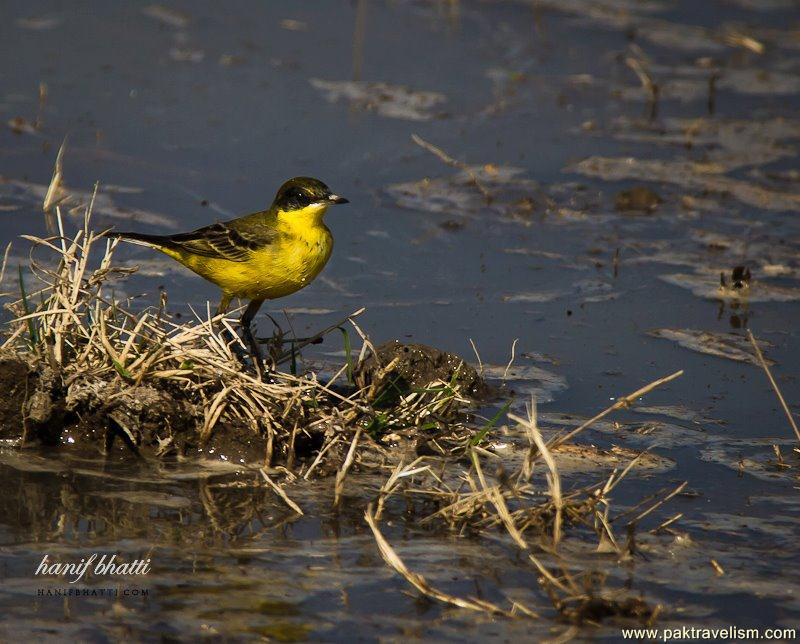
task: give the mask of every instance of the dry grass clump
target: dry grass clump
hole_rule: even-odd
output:
[[[114,295],[114,284],[134,270],[113,265],[115,242],[91,229],[91,204],[87,207],[82,228],[67,237],[59,208],[55,208],[59,235],[51,238],[26,237],[33,243],[31,266],[36,285],[19,270],[19,291],[5,306],[15,314],[2,347],[2,359],[10,364],[23,362],[23,384],[1,412],[4,438],[15,429],[13,410],[21,410],[22,442],[101,442],[107,451],[120,442],[138,454],[181,457],[197,454],[234,462],[284,466],[307,478],[312,472],[327,473],[347,462],[344,472],[371,453],[379,463],[384,454],[379,440],[388,433],[427,424],[432,417],[444,425],[458,427],[469,399],[458,379],[430,382],[426,387],[403,391],[393,381],[393,364],[381,364],[381,358],[350,316],[334,327],[344,330],[349,355],[349,336],[343,326],[350,325],[364,340],[357,362],[350,359],[325,383],[315,373],[301,374],[275,370],[262,380],[250,369],[234,320],[207,312],[188,322],[177,322],[168,315],[164,296],[157,307],[137,311]],[[271,354],[294,364],[295,341],[279,338]],[[364,364],[371,355],[370,383],[359,388],[352,384],[354,370],[367,375]],[[363,432],[369,435],[356,454],[357,438]],[[388,390],[397,390],[389,407],[384,403]]]

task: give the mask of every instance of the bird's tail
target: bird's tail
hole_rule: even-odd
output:
[[[167,241],[167,237],[163,236],[144,234],[132,232],[111,232],[108,236],[135,244],[150,247],[159,247],[164,246]]]

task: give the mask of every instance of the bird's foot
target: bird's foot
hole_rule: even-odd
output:
[[[242,337],[240,337],[227,326],[222,326],[219,332],[244,369],[251,363],[259,378],[263,378],[263,359],[258,346],[254,339],[249,327],[243,327]]]
[[[252,353],[247,346],[247,348],[243,346],[242,339],[234,332],[227,327],[223,326],[220,331],[220,333],[227,345],[230,347],[231,351],[244,368],[252,358]]]

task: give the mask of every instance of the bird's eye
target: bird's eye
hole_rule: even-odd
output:
[[[299,205],[303,206],[307,205],[311,203],[311,199],[304,191],[300,190],[296,190],[293,196],[295,200]]]

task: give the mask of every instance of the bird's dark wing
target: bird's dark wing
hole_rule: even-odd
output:
[[[271,243],[275,235],[266,228],[244,229],[240,226],[232,227],[231,223],[218,223],[187,233],[172,235],[167,238],[171,247],[201,256],[239,262],[247,261],[251,256],[253,252]]]

